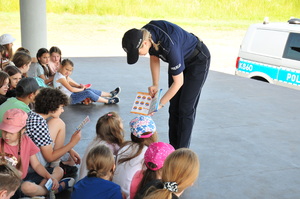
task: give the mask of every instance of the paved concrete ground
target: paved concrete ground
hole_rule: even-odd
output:
[[[201,163],[200,175],[197,182],[183,194],[182,199],[194,199],[198,198],[213,199],[295,199],[300,198],[300,150],[299,117],[300,107],[299,103],[300,95],[299,91],[222,73],[210,71],[207,81],[203,89],[197,112],[197,117],[193,132],[191,147],[198,155]],[[92,83],[94,88],[108,92],[118,86],[123,87],[120,95],[121,101],[118,105],[106,105],[95,103],[87,106],[83,105],[73,105],[66,107],[62,117],[67,125],[67,141],[77,126],[86,115],[90,115],[91,121],[82,131],[82,139],[75,148],[82,156],[88,144],[95,137],[95,125],[98,118],[109,111],[117,111],[123,119],[126,133],[126,139],[129,139],[129,131],[128,122],[137,115],[129,113],[137,91],[147,91],[147,87],[151,84],[151,76],[147,58],[142,58],[136,65],[127,65],[124,57],[71,58],[75,64],[74,72],[72,78],[81,83]],[[168,115],[167,108],[163,108],[152,117],[157,125],[160,141],[168,142]],[[167,90],[167,68],[164,64],[161,69],[160,87],[165,91]]]

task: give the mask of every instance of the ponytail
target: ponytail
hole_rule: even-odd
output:
[[[159,43],[155,43],[152,38],[151,33],[147,30],[143,28],[141,30],[143,34],[143,41],[147,40],[148,39],[149,39],[153,46],[156,51],[160,50],[159,49],[160,41],[157,42]]]

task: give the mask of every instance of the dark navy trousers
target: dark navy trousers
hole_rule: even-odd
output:
[[[202,88],[204,84],[207,77],[210,65],[210,53],[208,49],[205,44],[199,41],[199,43],[196,48],[200,52],[190,59],[185,62],[185,70],[183,71],[184,77],[184,83],[180,89],[176,94],[170,101],[169,114],[169,140],[171,145],[176,149],[186,147],[184,148],[189,148],[190,144],[192,131],[195,120],[196,115],[196,111]],[[173,81],[172,75],[169,74],[169,87],[172,85]]]

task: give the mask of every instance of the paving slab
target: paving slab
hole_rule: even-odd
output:
[[[211,70],[203,89],[197,111],[197,116],[193,131],[191,144],[190,148],[198,154],[201,164],[200,174],[196,183],[185,191],[181,198],[186,199],[196,199],[200,198],[211,199],[255,199],[259,198],[270,199],[300,199],[300,145],[300,135],[299,131],[300,119],[298,115],[300,108],[299,102],[300,92],[295,90],[218,72]],[[91,120],[82,130],[82,139],[75,148],[80,155],[84,154],[85,149],[95,136],[95,126],[99,117],[110,111],[116,111],[123,118],[126,139],[129,139],[129,121],[137,115],[129,113],[137,91],[146,91],[151,84],[151,78],[148,58],[141,58],[136,65],[127,65],[125,57],[76,57],[70,58],[75,64],[72,79],[83,84],[91,83],[93,88],[109,92],[120,85],[123,91],[119,95],[121,102],[116,105],[104,105],[100,103],[95,103],[88,105],[68,105],[61,117],[67,123],[67,142],[78,125],[88,114]],[[157,125],[159,141],[168,142],[168,111],[166,106],[152,117]],[[160,86],[165,93],[167,89],[167,65],[162,63],[161,70]],[[62,198],[67,198],[66,193]]]

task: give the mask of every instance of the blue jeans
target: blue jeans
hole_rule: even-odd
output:
[[[92,89],[88,88],[90,89],[85,89],[85,90],[80,92],[76,92],[72,93],[70,97],[71,97],[71,104],[76,104],[82,102],[84,99],[89,98],[94,102],[98,101],[99,97],[101,96],[102,92],[98,90]]]

